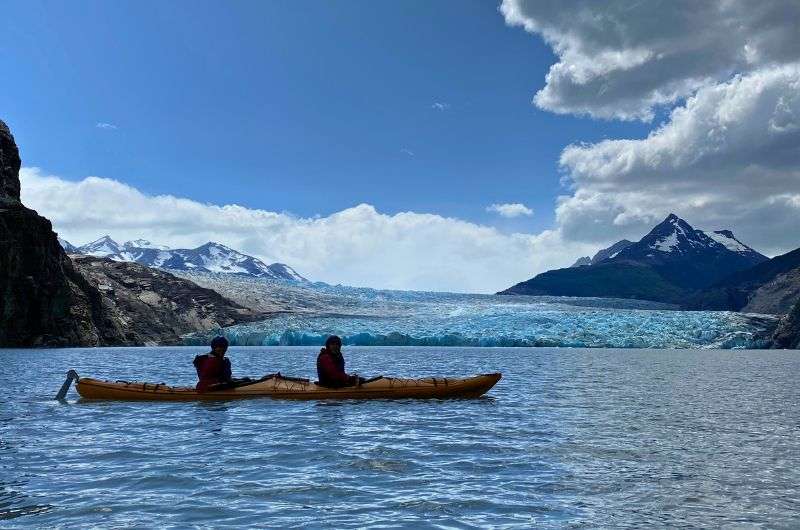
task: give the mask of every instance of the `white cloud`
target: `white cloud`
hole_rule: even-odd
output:
[[[415,153],[409,149],[405,148],[401,148],[400,151],[402,153],[410,157],[415,157]]]
[[[703,86],[725,81],[734,72],[746,73],[763,67],[794,62],[800,55],[800,39],[797,34],[800,23],[800,3],[794,0],[758,2],[747,0],[672,0],[668,2],[632,2],[625,0],[598,2],[590,0],[504,0],[500,8],[507,23],[524,27],[527,31],[540,35],[552,48],[558,59],[546,76],[546,85],[533,98],[539,107],[559,113],[587,114],[595,117],[651,120],[655,106],[674,104]]]
[[[800,207],[800,37],[800,2],[731,0],[647,2],[572,0],[555,1],[504,0],[500,9],[509,25],[518,25],[542,37],[558,58],[547,74],[544,87],[533,98],[537,106],[550,111],[605,118],[650,120],[660,107],[669,112],[669,118],[643,139],[619,139],[566,147],[559,161],[569,193],[558,198],[556,211],[557,229],[565,240],[604,244],[623,238],[636,239],[672,210],[701,228],[731,228],[747,243],[771,255],[799,247]]]
[[[175,247],[191,247],[213,240],[258,257],[267,262],[280,261],[289,264],[311,279],[355,285],[392,288],[478,292],[494,292],[530,277],[533,272],[568,265],[575,256],[589,253],[596,246],[562,242],[557,232],[504,234],[491,227],[433,214],[406,212],[388,215],[365,203],[324,217],[305,218],[235,205],[218,206],[167,195],[150,196],[113,179],[91,177],[75,182],[44,174],[36,168],[22,168],[22,201],[50,219],[59,235],[76,244],[82,244],[107,233],[119,241],[141,238]]]
[[[485,211],[490,212],[497,213],[503,217],[512,218],[522,216],[529,216],[533,215],[534,211],[521,203],[507,203],[501,204],[495,203],[487,207]]]
[[[800,207],[800,63],[761,70],[735,77],[726,83],[703,88],[672,112],[669,121],[642,140],[608,140],[590,145],[571,145],[563,151],[560,162],[574,191],[572,196],[562,198],[557,208],[557,219],[565,237],[587,241],[605,240],[609,231],[622,236],[635,236],[671,211],[681,214],[691,222],[710,228],[731,228],[746,242],[769,253],[781,252],[800,246]]]
[[[431,108],[435,109],[436,110],[443,111],[447,110],[451,108],[451,105],[447,103],[441,102],[436,102],[432,104]]]
[[[103,122],[99,122],[97,123],[96,124],[96,128],[107,130],[117,130],[118,126],[115,125],[110,123]]]

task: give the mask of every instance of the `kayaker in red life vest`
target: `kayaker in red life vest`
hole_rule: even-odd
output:
[[[228,340],[224,337],[218,336],[211,341],[211,347],[212,351],[207,354],[196,356],[193,363],[197,371],[199,381],[196,387],[197,392],[203,392],[225,388],[232,386],[234,382],[232,376],[230,359],[224,357],[229,345]]]
[[[345,371],[345,361],[341,352],[342,340],[337,336],[334,335],[327,338],[325,345],[320,351],[317,361],[317,368],[319,383],[322,386],[333,388],[339,388],[361,384],[364,381],[356,375],[348,375]]]

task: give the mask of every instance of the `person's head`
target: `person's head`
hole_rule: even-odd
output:
[[[333,353],[340,353],[342,344],[341,338],[335,335],[330,335],[326,340],[325,344],[325,348],[329,351]]]
[[[213,354],[220,357],[224,356],[228,348],[229,343],[227,339],[223,336],[218,336],[212,339],[210,346]]]

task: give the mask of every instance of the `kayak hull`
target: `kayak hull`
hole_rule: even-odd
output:
[[[434,378],[412,379],[383,377],[358,386],[333,389],[320,386],[312,382],[279,376],[230,389],[201,393],[190,387],[174,387],[162,384],[119,381],[115,382],[86,378],[77,379],[76,389],[81,397],[87,399],[169,401],[223,400],[263,397],[300,400],[357,399],[409,399],[474,398],[483,395],[500,380],[502,374],[494,373],[465,378]]]

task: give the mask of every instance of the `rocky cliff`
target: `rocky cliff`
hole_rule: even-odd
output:
[[[798,302],[790,312],[781,319],[776,330],[773,334],[771,348],[779,348],[800,349],[800,302]]]
[[[104,314],[120,329],[124,330],[125,343],[140,345],[179,344],[181,335],[196,332],[205,332],[240,323],[266,318],[266,314],[245,308],[229,300],[213,290],[201,287],[190,281],[164,271],[129,262],[117,262],[106,258],[72,255],[73,263],[80,273],[101,292]]]
[[[124,342],[123,332],[103,313],[101,294],[76,271],[61,247],[49,221],[21,204],[19,172],[21,162],[17,145],[7,125],[0,119],[0,347],[53,346],[116,344]]]

